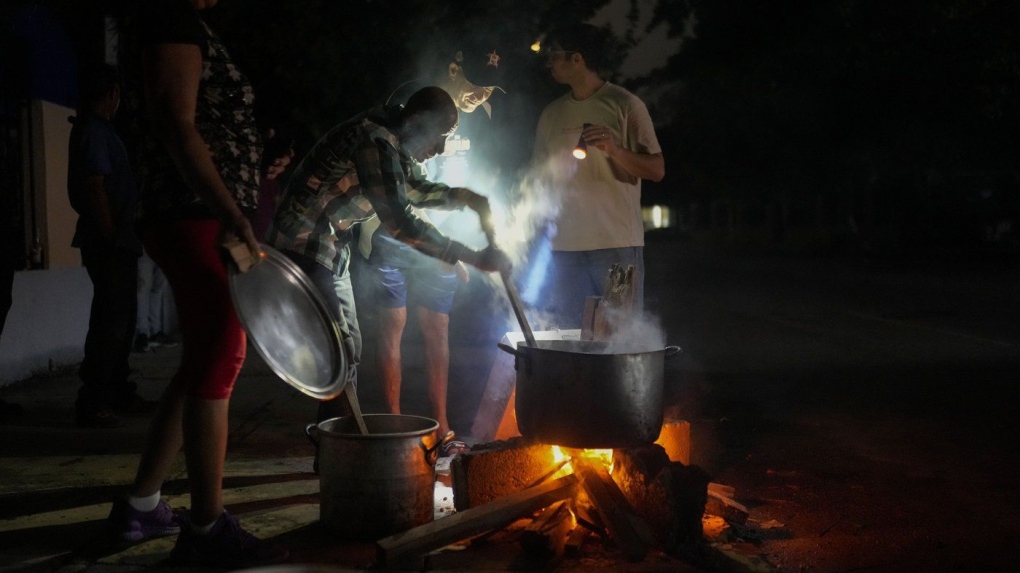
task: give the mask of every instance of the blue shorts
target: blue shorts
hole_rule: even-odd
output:
[[[411,247],[388,236],[385,230],[379,229],[372,238],[372,251],[368,261],[371,274],[379,287],[379,302],[382,307],[393,309],[409,306],[419,306],[431,311],[443,314],[450,314],[459,280],[453,267],[439,260],[423,254]]]

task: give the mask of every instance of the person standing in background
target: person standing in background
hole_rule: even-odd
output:
[[[150,351],[157,347],[179,347],[179,342],[172,337],[173,332],[172,319],[175,313],[173,300],[164,274],[157,264],[143,251],[138,261],[137,304],[138,308],[133,351],[138,353]]]
[[[266,236],[282,197],[283,190],[279,175],[285,170],[295,155],[293,138],[284,132],[275,128],[269,128],[263,134],[263,139],[266,143],[263,164],[263,173],[260,183],[257,208],[252,218],[252,225],[256,238],[260,241],[265,241]]]
[[[223,505],[223,474],[227,445],[230,396],[246,355],[246,336],[231,302],[222,245],[227,238],[240,238],[255,259],[260,251],[248,217],[257,204],[263,144],[253,116],[254,94],[251,84],[232,60],[224,45],[201,18],[199,12],[216,4],[215,0],[154,0],[131,4],[125,20],[125,43],[121,53],[132,73],[132,106],[136,106],[139,175],[141,194],[139,226],[146,251],[165,273],[177,303],[182,347],[180,365],[163,393],[128,497],[116,500],[106,523],[120,540],[135,542],[180,532],[168,560],[173,566],[194,565],[234,569],[275,564],[287,559],[289,552],[244,530]],[[186,463],[191,504],[186,517],[175,515],[160,495],[164,480],[182,446]]]
[[[552,238],[552,259],[546,281],[550,295],[545,308],[557,318],[560,328],[577,328],[581,325],[585,299],[589,296],[602,296],[607,272],[614,264],[635,265],[634,302],[637,311],[643,308],[644,263],[643,258],[644,232],[640,201],[642,179],[660,181],[665,175],[664,159],[646,106],[636,95],[604,79],[611,38],[609,32],[588,24],[577,24],[552,31],[544,41],[543,52],[554,81],[570,87],[570,91],[546,106],[538,121],[533,158],[537,165],[553,160],[558,165],[573,165],[573,169],[553,169],[558,176],[568,172],[565,180],[550,183],[561,195],[561,208],[555,219],[555,234]],[[582,138],[589,148],[586,159],[574,159],[571,152]]]
[[[381,226],[377,217],[364,223],[359,240],[359,251],[367,259],[369,272],[378,292],[379,320],[375,358],[389,414],[399,414],[402,379],[401,343],[409,308],[415,309],[424,345],[425,373],[430,413],[439,423],[439,435],[443,436],[451,429],[447,414],[447,395],[449,372],[449,332],[450,314],[458,284],[469,279],[468,271],[462,263],[451,265],[423,254],[390,236]],[[413,91],[431,83],[449,94],[457,108],[459,120],[457,130],[446,143],[446,151],[427,162],[428,176],[449,185],[466,185],[469,172],[481,162],[471,151],[471,145],[488,132],[492,112],[489,100],[495,89],[501,90],[506,66],[495,46],[466,45],[457,50],[450,50],[448,58],[440,59],[433,75],[403,84],[388,100],[389,105],[403,105]],[[447,440],[440,455],[447,456],[466,450],[468,445],[462,440]],[[437,216],[420,211],[416,214],[426,219]],[[456,165],[463,173],[451,174]]]
[[[118,414],[152,407],[137,395],[135,384],[128,380],[130,370],[128,360],[131,350],[136,317],[137,262],[142,248],[134,229],[134,217],[137,192],[126,149],[111,123],[121,103],[121,91],[117,70],[108,64],[86,69],[81,81],[79,112],[74,119],[69,141],[68,178],[68,194],[71,205],[79,215],[72,245],[80,249],[83,262],[94,288],[83,360],[78,371],[82,382],[75,408],[75,423],[82,428],[108,428],[120,426],[124,423]]]

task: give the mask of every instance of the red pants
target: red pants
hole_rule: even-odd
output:
[[[220,224],[217,220],[193,219],[149,226],[143,233],[144,248],[163,271],[172,290],[179,316],[182,351],[181,363],[173,381],[186,387],[188,395],[204,399],[224,399],[229,397],[246,356],[246,335],[236,315],[228,286],[226,270],[216,239]]]

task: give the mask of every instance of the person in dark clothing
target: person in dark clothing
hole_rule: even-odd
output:
[[[167,561],[172,567],[201,566],[233,570],[280,563],[290,552],[245,530],[224,507],[223,476],[227,445],[230,398],[246,356],[247,337],[232,305],[222,244],[229,238],[241,239],[254,259],[260,250],[248,216],[257,204],[264,142],[254,122],[254,89],[217,35],[206,24],[199,12],[216,4],[214,0],[151,0],[131,3],[133,11],[125,15],[123,56],[128,79],[128,106],[133,114],[140,190],[139,226],[146,251],[163,270],[174,296],[182,348],[179,365],[162,396],[127,497],[115,500],[106,523],[112,535],[121,541],[136,542],[179,533]],[[186,517],[175,514],[161,495],[162,487],[182,448],[187,466],[190,504]]]
[[[116,68],[104,65],[87,71],[82,78],[79,112],[72,120],[73,126],[70,136],[67,190],[71,205],[79,215],[72,246],[80,249],[83,263],[93,284],[94,291],[83,359],[78,372],[82,382],[75,408],[75,419],[78,426],[89,428],[107,428],[123,425],[119,413],[146,408],[146,403],[136,394],[136,386],[130,380],[128,359],[132,346],[136,314],[135,286],[137,279],[137,260],[142,248],[134,230],[136,189],[127,153],[111,122],[120,104],[120,89]]]

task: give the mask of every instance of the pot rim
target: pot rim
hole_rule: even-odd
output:
[[[350,418],[349,416],[340,416],[327,419],[316,424],[317,431],[323,435],[341,436],[347,439],[373,440],[424,436],[437,431],[439,427],[438,421],[424,416],[397,414],[378,413],[376,414],[366,414],[362,416],[367,423],[369,419],[388,418],[411,418],[431,423],[428,428],[403,432],[394,432],[361,434],[356,431],[352,432],[340,432],[327,429],[323,426],[335,420]]]
[[[618,352],[590,352],[579,349],[551,348],[547,346],[543,347],[542,342],[549,342],[558,344],[565,343],[590,343],[592,347],[603,343],[607,348],[610,344],[603,341],[561,340],[555,340],[553,341],[537,341],[538,346],[530,346],[526,344],[520,344],[516,347],[519,349],[523,348],[532,351],[551,352],[572,355],[599,356],[622,356],[645,355],[663,353],[679,347],[669,345],[655,346],[650,345],[646,346],[634,344],[634,349],[630,351]],[[626,345],[620,344],[621,347]]]

